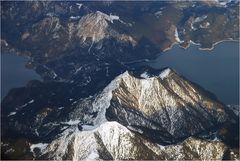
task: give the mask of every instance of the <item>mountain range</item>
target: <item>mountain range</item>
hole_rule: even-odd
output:
[[[26,67],[34,70],[41,76],[42,80],[31,80],[23,87],[11,89],[1,102],[1,159],[82,160],[201,160],[239,160],[239,117],[238,106],[226,106],[211,93],[194,83],[188,80],[174,69],[168,68],[157,70],[147,67],[133,67],[129,65],[134,62],[145,61],[156,58],[159,53],[170,50],[173,45],[178,45],[183,48],[187,48],[191,44],[198,44],[201,50],[211,50],[218,42],[226,40],[239,40],[239,1],[235,0],[221,1],[192,1],[153,1],[149,2],[119,1],[45,1],[1,2],[1,54],[15,54],[27,57],[28,61]]]

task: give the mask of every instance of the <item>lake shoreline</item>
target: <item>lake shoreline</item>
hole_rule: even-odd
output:
[[[211,48],[204,48],[200,47],[197,49],[201,50],[205,51],[203,50],[209,51],[213,50],[215,47],[217,45],[223,42],[239,42],[240,40],[235,40],[231,38],[226,39],[222,40],[221,40],[214,43],[213,43]],[[187,46],[185,47],[181,46],[178,42],[179,47],[183,48],[184,49],[188,49],[192,43],[192,45],[200,46],[201,44],[200,43],[196,43],[191,40],[190,40]]]
[[[168,50],[167,52],[160,53],[157,58],[146,62],[132,64],[133,67],[149,66],[155,69],[161,69],[167,67],[173,68],[174,69],[191,81],[199,85],[213,93],[218,97],[220,101],[224,102],[224,104],[239,104],[239,98],[238,100],[239,92],[238,90],[239,86],[239,45],[234,41],[223,41],[212,50],[199,50],[199,45],[192,45],[188,48],[184,50],[178,45],[173,46],[172,50]]]
[[[230,42],[228,41],[233,42],[239,42],[240,40],[234,40],[233,38],[229,38],[227,39],[221,40],[214,43],[213,43],[211,48],[202,48],[200,43],[196,43],[191,40],[189,41],[187,46],[186,47],[182,46],[179,42],[175,42],[170,45],[171,46],[166,48],[160,53],[164,53],[172,49],[174,45],[175,46],[176,45],[180,47],[181,48],[186,49],[184,50],[188,49],[191,45],[195,45],[200,47],[198,49],[204,51],[210,51],[214,49],[216,45],[217,45],[224,42]]]
[[[27,56],[20,55],[9,53],[1,53],[1,96],[1,100],[8,94],[10,90],[14,88],[25,87],[29,81],[33,80],[37,80],[42,81],[42,80],[41,76],[38,73],[37,74],[35,69],[29,68],[26,67],[26,63],[29,61],[29,57]]]

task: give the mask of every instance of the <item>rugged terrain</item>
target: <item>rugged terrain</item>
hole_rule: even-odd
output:
[[[168,49],[174,44],[178,44],[185,48],[191,43],[200,44],[200,48],[212,48],[215,43],[224,40],[239,40],[239,20],[238,1],[229,1],[229,3],[210,3],[203,1],[193,2],[166,2],[162,1],[158,2],[103,2],[58,2],[44,1],[40,2],[30,1],[26,2],[2,2],[1,9],[2,32],[1,41],[3,52],[12,52],[29,56],[30,58],[28,66],[33,68],[46,80],[57,80],[68,81],[74,79],[81,83],[85,83],[92,72],[98,73],[98,68],[107,68],[116,62],[121,64],[142,59],[152,59],[160,52]],[[88,76],[82,78],[75,76],[83,73]],[[97,64],[93,68],[92,64]]]
[[[159,71],[132,68],[127,65],[132,62],[143,61],[154,58],[160,53],[169,49],[175,44],[185,48],[192,44],[199,44],[201,49],[212,49],[217,42],[224,40],[239,40],[239,1],[198,1],[176,2],[167,1],[141,2],[122,2],[116,1],[94,2],[75,2],[35,1],[15,2],[1,2],[1,50],[3,54],[16,54],[29,57],[27,67],[33,69],[42,77],[43,81],[35,80],[29,81],[25,87],[12,89],[1,102],[2,140],[1,145],[2,159],[88,159],[188,159],[199,160],[239,158],[238,148],[238,113],[230,107],[224,105],[211,94],[195,84],[187,80],[172,69],[166,69]],[[88,148],[83,149],[82,144]]]
[[[226,107],[214,98],[210,97],[210,94],[199,87],[188,81],[171,69],[167,68],[157,74],[155,73],[145,72],[139,75],[131,72],[125,72],[114,79],[109,85],[96,95],[85,98],[79,99],[72,104],[72,107],[67,108],[61,107],[47,107],[30,114],[25,112],[35,101],[31,101],[9,113],[6,118],[3,118],[4,127],[13,129],[24,136],[27,141],[25,154],[29,153],[28,157],[32,157],[40,159],[72,159],[76,160],[83,159],[185,159],[198,159],[202,160],[215,159],[220,159],[226,156],[235,158],[239,155],[236,151],[237,145],[231,144],[238,141],[238,132],[233,130],[238,126],[238,117],[230,108]],[[12,144],[7,144],[4,146],[10,146],[12,150],[8,155],[15,152],[16,145]],[[34,156],[29,155],[31,150]],[[25,118],[21,119],[24,114]]]

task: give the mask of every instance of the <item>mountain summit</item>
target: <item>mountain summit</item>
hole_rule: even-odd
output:
[[[119,81],[118,88],[112,91],[113,94],[110,105],[106,114],[108,119],[111,120],[117,121],[126,126],[129,126],[134,129],[139,130],[146,135],[158,142],[163,142],[166,144],[178,141],[181,138],[185,138],[220,124],[225,121],[227,116],[224,109],[224,106],[220,103],[210,98],[200,89],[176,73],[173,69],[167,68],[161,72],[158,76],[139,78],[127,72],[123,74]]]
[[[219,141],[206,141],[192,137],[221,125],[227,120],[228,116],[224,106],[217,101],[208,97],[208,94],[198,87],[185,79],[172,69],[166,68],[153,77],[150,73],[145,72],[139,75],[127,71],[117,77],[100,93],[92,97],[79,101],[77,106],[68,115],[68,120],[64,123],[70,125],[52,141],[47,144],[33,144],[31,147],[37,158],[61,159],[73,159],[75,160],[84,159],[164,159],[168,158],[177,159],[220,159],[225,153],[227,146]],[[40,155],[36,153],[36,149],[40,149]],[[93,116],[88,113],[98,113]],[[171,157],[171,152],[177,155]],[[208,151],[209,156],[204,155]],[[187,150],[189,153],[182,153]],[[147,154],[142,156],[143,152]]]

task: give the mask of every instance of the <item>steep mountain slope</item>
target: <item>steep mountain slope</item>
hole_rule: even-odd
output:
[[[41,156],[38,158],[45,158],[57,160],[93,160],[100,159],[109,160],[113,159],[124,160],[138,159],[145,160],[166,160],[164,159],[173,160],[220,160],[222,157],[227,147],[222,143],[218,141],[210,142],[198,139],[189,138],[183,142],[179,143],[178,145],[162,146],[155,143],[152,143],[148,140],[143,138],[137,134],[130,131],[130,130],[116,122],[106,122],[99,127],[93,130],[87,131],[80,131],[76,129],[70,133],[67,133],[70,131],[65,131],[63,135],[59,138],[55,140],[50,144],[44,146],[40,144],[36,145],[32,145],[32,150],[40,148],[42,152]]]
[[[128,42],[134,45],[136,44],[135,40],[130,36],[125,34],[120,34],[116,31],[110,28],[109,23],[113,23],[117,21],[118,21],[121,23],[123,23],[118,16],[112,15],[111,14],[109,15],[103,13],[99,11],[96,11],[98,12],[88,14],[82,17],[78,23],[77,28],[76,26],[77,32],[77,34],[83,42],[86,41],[87,38],[91,39],[90,43],[96,43],[100,41],[100,40],[107,39],[111,37],[123,42]]]
[[[210,98],[196,86],[186,80],[169,68],[162,73],[148,78],[149,73],[143,73],[136,76],[130,72],[120,73],[131,69],[127,64],[131,62],[153,58],[161,52],[170,48],[175,43],[185,48],[192,43],[198,43],[204,48],[210,49],[219,41],[227,39],[239,40],[239,1],[232,1],[212,3],[205,1],[194,1],[180,2],[163,1],[141,2],[103,1],[81,2],[70,1],[66,2],[44,1],[8,2],[1,2],[1,20],[2,24],[1,37],[1,52],[27,56],[29,60],[27,66],[34,69],[43,78],[43,82],[37,81],[30,81],[27,86],[11,90],[1,103],[2,154],[4,159],[30,159],[34,157],[59,158],[86,158],[88,152],[80,154],[74,153],[69,149],[74,149],[71,143],[75,142],[75,138],[89,138],[85,143],[92,142],[91,148],[96,149],[99,145],[98,141],[111,145],[110,141],[104,140],[104,135],[98,135],[103,139],[96,139],[96,132],[102,131],[102,127],[110,127],[118,132],[120,128],[128,135],[133,134],[137,139],[144,138],[150,143],[154,142],[162,145],[179,144],[190,136],[205,138],[215,138],[215,133],[208,135],[220,127],[217,137],[223,134],[225,140],[231,138],[229,144],[238,143],[238,126],[235,119],[221,103]],[[140,151],[148,151],[153,157],[147,155],[146,160],[160,157],[145,147],[145,140],[140,147],[134,143],[130,147],[140,149],[132,155],[128,153],[124,156],[120,156],[120,152],[111,149],[112,145],[107,149],[100,149],[99,158],[138,158],[143,157]],[[48,147],[44,154],[39,156],[38,152],[34,156],[30,153],[29,144],[38,143],[43,142],[41,149]],[[70,142],[64,151],[59,147],[53,148],[52,145],[58,145],[65,137]],[[218,156],[210,155],[213,159],[223,155],[221,146],[216,149],[221,149]],[[52,154],[53,150],[59,150],[59,156]],[[224,127],[226,122],[229,124],[230,130]],[[234,118],[235,123],[233,127],[230,117]],[[204,151],[196,159],[208,153]],[[190,151],[191,155],[195,155],[195,150]],[[107,121],[117,121],[117,123],[107,123]],[[85,132],[90,128],[92,132]],[[117,137],[121,140],[123,135]],[[110,135],[111,131],[105,131]],[[215,153],[214,149],[209,153]],[[171,158],[170,154],[165,158]],[[207,146],[208,142],[202,144]],[[73,151],[78,151],[78,147]],[[124,143],[123,147],[127,149]]]
[[[78,101],[75,106],[67,115],[65,122],[55,122],[55,126],[61,127],[63,132],[59,133],[52,141],[44,144],[35,144],[31,145],[31,149],[34,153],[35,157],[41,159],[72,159],[76,160],[83,159],[180,159],[195,159],[200,160],[217,159],[221,159],[230,148],[219,139],[220,135],[217,129],[230,120],[230,114],[222,104],[210,98],[200,89],[177,74],[174,70],[167,68],[159,73],[159,75],[150,77],[148,73],[141,74],[142,77],[126,72],[117,77],[100,93],[93,97]],[[202,139],[191,138],[192,135]],[[206,133],[203,138],[201,133]],[[111,119],[117,121],[112,123]],[[209,140],[203,140],[204,137]],[[238,156],[238,153],[233,154]]]
[[[147,59],[152,58],[162,51],[169,49],[174,44],[178,44],[185,48],[192,42],[200,44],[202,48],[212,48],[214,44],[222,40],[230,39],[235,40],[239,40],[239,30],[238,26],[239,20],[238,8],[239,2],[231,2],[227,3],[223,6],[218,3],[212,3],[208,5],[207,1],[167,2],[169,1],[137,2],[120,2],[116,1],[106,2],[76,2],[72,1],[66,2],[42,1],[40,2],[30,1],[24,2],[2,2],[1,9],[2,31],[1,37],[2,51],[7,52],[30,56],[28,67],[35,67],[37,72],[46,80],[70,80],[73,73],[85,63],[85,56],[92,61],[110,59],[116,61],[123,62],[141,59]],[[73,61],[78,58],[77,62]],[[86,65],[91,67],[91,64]]]
[[[161,141],[166,143],[176,142],[178,139],[187,137],[208,129],[224,122],[227,117],[223,105],[209,98],[191,83],[185,80],[175,72],[168,68],[163,71],[159,76],[147,78],[137,78],[126,72],[121,79],[118,88],[113,91],[113,96],[109,107],[106,114],[109,119],[117,121],[126,126],[131,126],[131,128],[139,130],[144,134],[152,138],[156,141]]]

